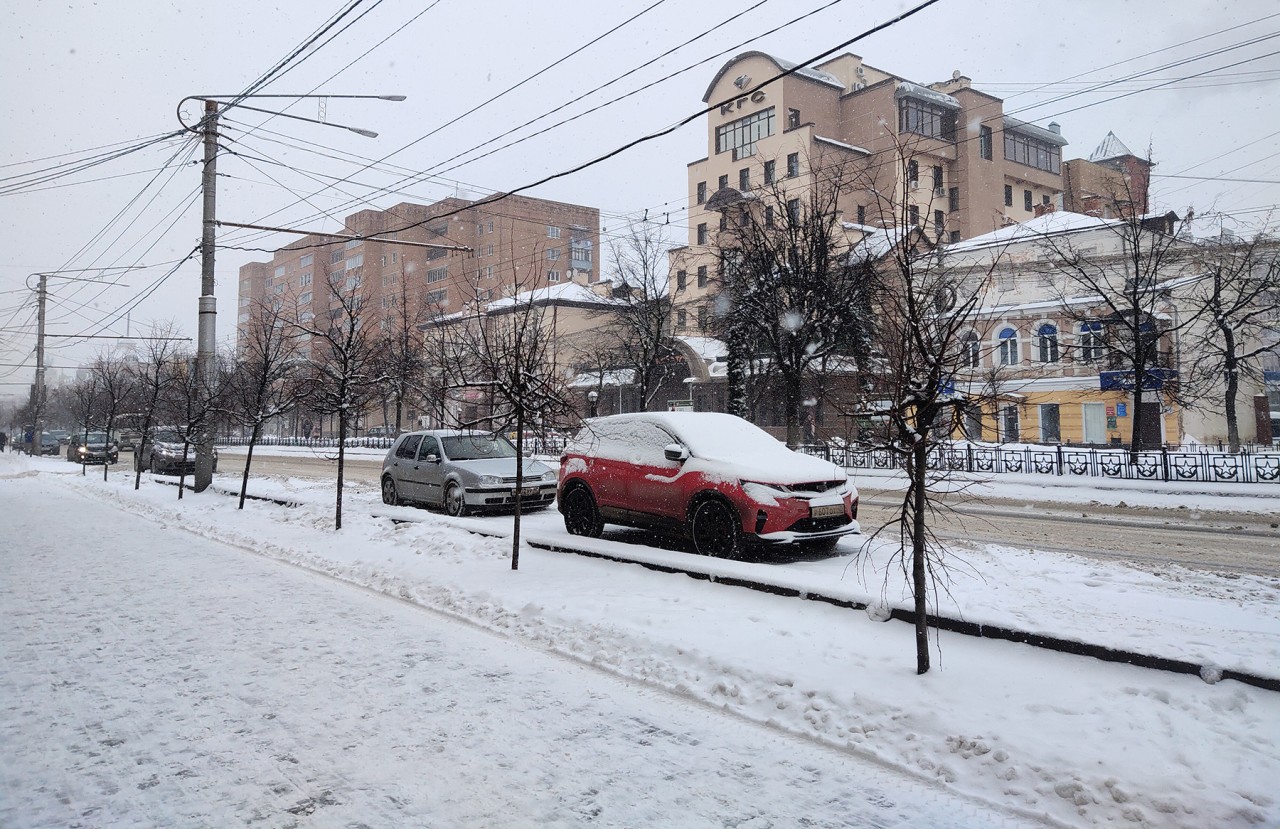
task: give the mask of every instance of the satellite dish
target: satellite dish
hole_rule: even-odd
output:
[[[961,72],[958,70],[954,70],[952,74],[952,80],[957,80],[961,78]]]

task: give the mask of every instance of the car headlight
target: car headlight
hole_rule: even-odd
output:
[[[480,486],[496,486],[502,483],[501,478],[493,475],[481,475],[479,479]]]
[[[88,450],[86,446],[82,445],[78,447],[78,452],[82,454],[86,454]]]
[[[556,470],[548,470],[541,475],[541,480],[547,482],[552,482],[556,481],[558,476]]]
[[[790,488],[784,485],[768,483],[745,481],[739,482],[745,494],[759,503],[768,504],[776,503],[778,498],[788,498],[791,494]]]

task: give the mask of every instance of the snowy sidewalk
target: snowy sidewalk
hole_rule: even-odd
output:
[[[37,479],[0,481],[10,518],[0,529],[6,576],[0,588],[4,763],[0,771],[0,824],[11,829],[75,826],[341,826],[558,827],[597,826],[763,827],[799,825],[863,828],[1035,826],[882,766],[731,717],[679,696],[636,685],[426,610],[144,520]],[[47,521],[43,510],[54,504],[74,521]]]

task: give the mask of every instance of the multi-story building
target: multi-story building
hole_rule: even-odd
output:
[[[590,207],[511,195],[488,204],[453,197],[428,205],[403,202],[387,210],[364,210],[345,217],[343,230],[335,236],[309,235],[275,252],[270,262],[250,262],[240,269],[237,329],[242,336],[256,304],[267,301],[282,307],[304,324],[331,312],[336,305],[335,293],[359,292],[372,319],[387,327],[394,318],[411,326],[434,314],[457,312],[471,302],[482,302],[538,287],[573,281],[598,282],[599,209]]]
[[[307,236],[275,252],[270,262],[250,262],[240,269],[238,331],[249,321],[249,306],[275,295],[297,307],[300,317],[318,316],[329,311],[331,285],[347,291],[359,288],[376,312],[384,314],[408,301],[413,311],[425,308],[447,312],[461,309],[468,301],[491,299],[518,290],[577,279],[598,282],[599,212],[596,208],[513,195],[487,205],[453,197],[428,205],[404,202],[387,210],[365,210],[346,216],[341,236],[378,237],[346,240],[319,235]]]
[[[842,170],[838,209],[851,234],[867,228],[915,224],[941,243],[956,242],[1034,217],[1038,206],[1058,204],[1062,193],[1061,150],[1067,143],[1054,123],[1044,128],[1004,115],[1002,100],[977,90],[958,72],[944,82],[922,85],[865,64],[858,55],[845,54],[754,91],[756,84],[794,65],[760,52],[748,52],[729,60],[712,80],[703,101],[720,104],[707,118],[707,156],[688,165],[689,207],[689,244],[671,252],[671,277],[676,333],[699,333],[709,319],[717,269],[716,235],[730,219],[722,206],[753,196],[760,187],[783,193],[785,216],[791,197],[829,181],[832,168]]]

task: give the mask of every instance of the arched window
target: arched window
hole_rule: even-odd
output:
[[[1091,363],[1102,359],[1102,325],[1098,322],[1086,322],[1080,325],[1078,352],[1079,358],[1082,362]]]
[[[1058,330],[1054,324],[1045,323],[1040,326],[1037,332],[1038,336],[1038,353],[1039,361],[1045,363],[1057,363],[1060,356]]]
[[[1017,365],[1020,361],[1020,356],[1017,331],[1013,328],[1003,328],[999,334],[998,359],[1000,365]]]
[[[975,332],[970,332],[964,336],[962,343],[961,363],[963,367],[972,368],[979,368],[981,363],[980,344],[979,335]]]

